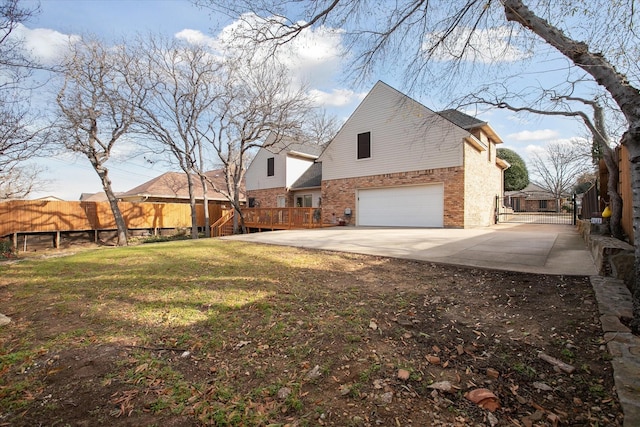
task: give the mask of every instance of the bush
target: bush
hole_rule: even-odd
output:
[[[13,245],[12,245],[11,241],[7,240],[0,240],[0,259],[7,259],[14,258],[15,256]]]

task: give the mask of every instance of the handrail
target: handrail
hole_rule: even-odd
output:
[[[322,221],[321,208],[290,208],[244,208],[243,211],[244,222],[245,226],[252,228],[283,229],[306,228],[318,228],[323,226]]]
[[[233,218],[234,214],[234,210],[230,209],[222,213],[221,217],[211,225],[211,237],[219,237],[222,233],[222,228]]]

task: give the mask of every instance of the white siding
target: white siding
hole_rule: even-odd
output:
[[[303,159],[296,157],[288,156],[286,160],[286,187],[288,188],[313,164],[313,160],[309,159]]]
[[[274,154],[264,148],[260,148],[258,152],[247,170],[245,177],[246,191],[276,188],[284,188],[286,183],[286,156],[284,153],[278,154]],[[267,176],[267,158],[274,157],[274,176]]]
[[[463,162],[463,138],[469,134],[422,105],[400,93],[382,82],[378,82],[341,129],[332,142],[322,154],[320,158],[323,163],[323,180],[328,180],[409,171],[461,166]],[[357,160],[357,134],[371,131],[371,158]]]

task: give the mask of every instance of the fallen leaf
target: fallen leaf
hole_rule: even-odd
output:
[[[453,392],[458,389],[458,388],[453,385],[450,381],[439,381],[441,382],[436,382],[426,387],[428,388],[445,392]]]
[[[427,354],[426,358],[429,363],[436,365],[440,364],[440,359],[438,356],[428,355]]]
[[[491,368],[487,368],[486,371],[486,375],[491,378],[496,379],[498,379],[500,375],[500,373],[495,369]]]
[[[466,398],[479,406],[492,412],[500,408],[500,405],[498,399],[494,393],[489,390],[484,388],[480,388],[471,391],[465,394]]]
[[[494,393],[489,390],[485,388],[480,388],[469,391],[465,396],[466,398],[476,404],[485,399],[490,398],[497,398]]]
[[[399,369],[397,375],[398,378],[402,380],[408,380],[410,376],[410,372],[408,370],[404,369]]]
[[[143,363],[143,364],[138,366],[135,370],[135,373],[139,373],[147,369],[148,367],[148,363]]]

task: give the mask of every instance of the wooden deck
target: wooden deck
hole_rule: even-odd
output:
[[[317,208],[244,208],[242,212],[244,217],[246,227],[251,229],[266,230],[304,229],[313,228],[320,228],[329,225],[322,223],[321,209]]]

